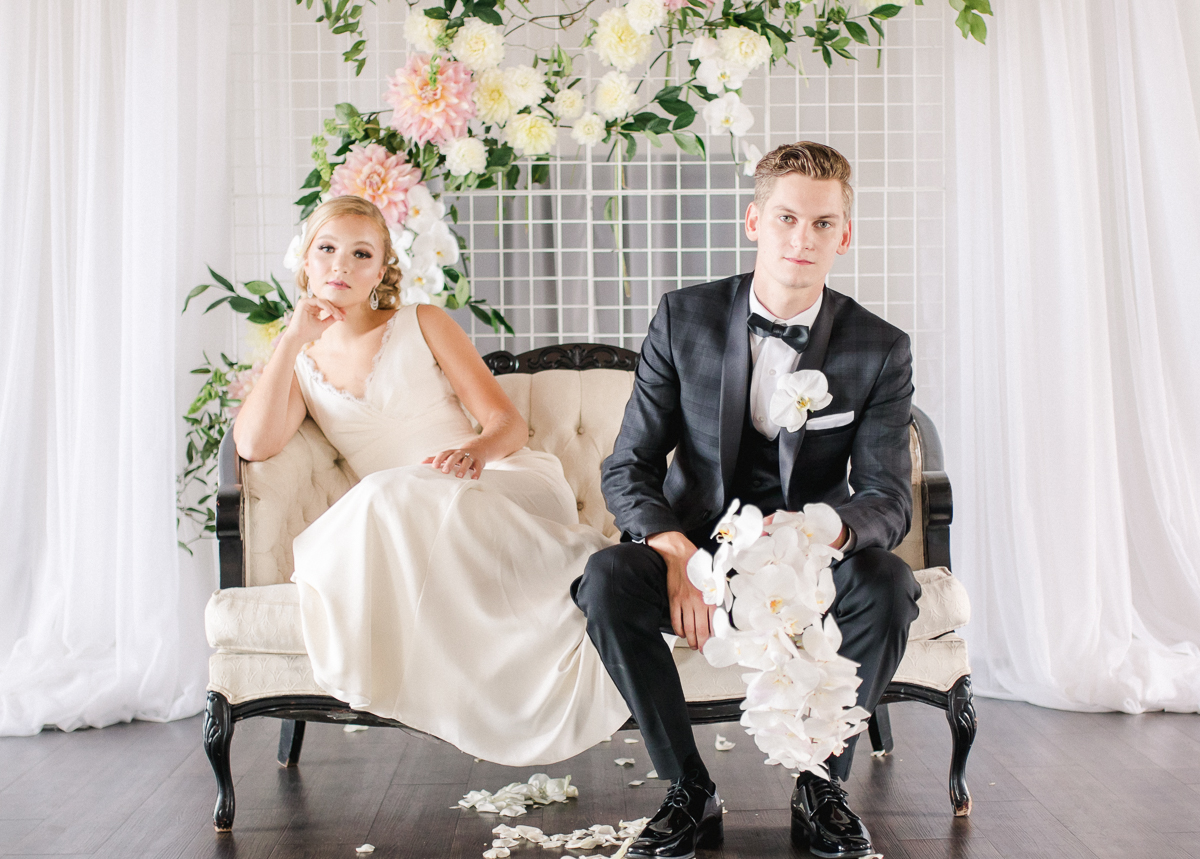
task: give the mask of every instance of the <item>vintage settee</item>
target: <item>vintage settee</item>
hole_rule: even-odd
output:
[[[352,486],[353,475],[310,418],[282,451],[265,462],[241,462],[228,435],[221,446],[217,522],[222,586],[207,603],[205,623],[212,654],[203,741],[219,787],[213,822],[219,831],[232,828],[235,807],[229,753],[235,722],[266,715],[282,720],[278,761],[286,767],[298,763],[306,721],[318,721],[375,726],[400,726],[330,697],[314,682],[302,635],[296,586],[289,582],[293,569],[292,540]],[[914,510],[912,529],[896,551],[915,570],[924,590],[905,656],[869,728],[876,754],[892,749],[886,703],[912,699],[945,709],[954,741],[948,786],[956,815],[968,815],[971,805],[964,772],[975,729],[966,644],[954,631],[970,619],[965,589],[950,574],[949,538],[952,504],[938,437],[930,419],[914,407],[910,429]],[[580,519],[610,534],[616,533],[600,491],[600,464],[612,448],[632,386],[637,354],[611,346],[585,345],[552,346],[517,356],[502,351],[484,358],[529,425],[529,446],[558,455],[577,499]],[[694,723],[736,721],[744,691],[740,668],[713,669],[698,652],[677,645],[675,654]]]

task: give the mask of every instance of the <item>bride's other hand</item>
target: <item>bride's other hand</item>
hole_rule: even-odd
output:
[[[479,479],[485,463],[482,456],[464,448],[446,450],[439,453],[435,456],[426,458],[423,462],[445,473],[461,478]]]

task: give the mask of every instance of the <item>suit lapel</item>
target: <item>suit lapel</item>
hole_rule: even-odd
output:
[[[724,349],[724,362],[722,368],[720,400],[720,423],[719,434],[721,471],[723,486],[727,489],[731,485],[739,449],[748,395],[750,355],[747,321],[749,314],[749,291],[754,276],[750,273],[743,276],[735,292],[728,319]]]
[[[817,317],[810,329],[809,344],[800,357],[797,370],[821,370],[824,364],[834,317],[841,303],[837,294],[825,287],[822,305]],[[790,486],[798,455],[805,433],[805,427],[801,427],[797,432],[791,432],[781,429],[779,437],[780,470],[783,496],[790,509]]]

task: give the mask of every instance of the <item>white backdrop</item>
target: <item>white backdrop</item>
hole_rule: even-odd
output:
[[[1191,0],[1001,0],[987,51],[961,46],[955,50],[955,95],[957,276],[952,296],[947,448],[955,488],[954,561],[971,594],[974,618],[967,630],[977,685],[988,693],[1061,708],[1200,711],[1200,357],[1195,346],[1200,324],[1200,144],[1196,50],[1200,42],[1200,19]]]
[[[227,247],[224,107],[226,8],[215,2],[14,0],[0,7],[5,26],[0,29],[0,235],[5,236],[6,312],[0,316],[0,479],[8,501],[0,536],[0,734],[30,734],[50,723],[66,729],[135,718],[166,719],[189,715],[202,706],[206,652],[201,621],[204,602],[213,585],[210,562],[192,563],[175,548],[174,477],[177,461],[176,325],[183,287],[198,276],[199,247],[220,253]],[[195,340],[180,350],[195,355]]]

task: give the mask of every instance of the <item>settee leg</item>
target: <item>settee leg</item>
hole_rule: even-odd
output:
[[[204,746],[217,782],[217,799],[214,811],[214,828],[222,832],[231,830],[235,811],[234,787],[230,768],[230,748],[234,727],[232,708],[227,699],[218,692],[209,691],[204,724]]]
[[[887,704],[878,704],[868,723],[868,732],[873,751],[873,756],[880,757],[893,751],[894,745],[890,725],[890,720]]]
[[[278,763],[285,768],[295,767],[299,760],[305,732],[306,722],[297,720],[283,719],[281,723],[280,735],[277,756]]]
[[[952,753],[949,777],[949,790],[956,816],[969,816],[971,808],[971,800],[965,777],[967,760],[977,729],[977,719],[973,704],[971,680],[968,675],[959,679],[948,692],[947,716],[952,735]]]

